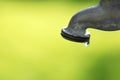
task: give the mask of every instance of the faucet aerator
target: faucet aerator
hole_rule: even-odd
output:
[[[74,36],[70,34],[66,33],[64,29],[62,29],[61,32],[61,36],[66,39],[74,42],[78,42],[82,43],[89,42],[90,38],[91,37],[84,37],[78,36]]]

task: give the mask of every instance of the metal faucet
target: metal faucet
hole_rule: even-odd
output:
[[[87,33],[89,32],[85,30],[88,28],[92,28],[106,31],[113,31],[120,30],[120,0],[100,0],[99,4],[96,5],[88,8],[84,10],[78,12],[74,15],[73,16],[70,21],[67,28],[63,28],[61,32],[61,34],[64,38],[72,41],[85,43],[89,44],[90,38],[90,33]]]

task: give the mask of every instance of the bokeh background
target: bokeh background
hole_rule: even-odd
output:
[[[0,80],[120,80],[120,31],[111,32],[99,31],[101,30],[88,29],[88,30],[91,34],[91,43],[89,47],[85,47],[83,44],[74,42],[68,41],[64,39],[60,36],[61,29],[66,26],[69,22],[69,21],[73,14],[74,14],[78,11],[97,4],[100,0],[0,0]]]

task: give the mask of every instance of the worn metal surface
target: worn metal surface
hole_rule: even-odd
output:
[[[70,21],[67,28],[62,29],[62,32],[61,33],[63,37],[73,41],[81,42],[85,42],[89,41],[90,35],[89,33],[88,35],[86,30],[87,28],[91,28],[107,31],[111,31],[120,30],[120,0],[100,0],[99,4],[98,4],[95,6],[90,7],[84,10],[78,12],[74,15],[73,16]],[[72,37],[72,38],[70,37],[71,35]],[[77,41],[76,39],[77,36]]]

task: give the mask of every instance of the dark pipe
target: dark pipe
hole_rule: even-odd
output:
[[[72,17],[69,23],[67,28],[63,28],[61,32],[61,35],[65,38],[72,41],[79,42],[89,42],[90,37],[90,33],[89,35],[86,30],[87,28],[91,28],[107,31],[111,31],[120,30],[120,0],[100,0],[99,4],[95,6],[88,8],[77,13]]]

